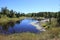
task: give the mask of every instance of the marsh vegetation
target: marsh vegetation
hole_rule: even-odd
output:
[[[20,13],[20,12],[17,12],[12,10],[7,9],[7,7],[2,8],[0,12],[0,25],[3,28],[3,30],[8,30],[9,26],[11,26],[13,28],[14,25],[15,25],[15,23],[18,23],[18,24],[20,23],[18,20],[25,19],[25,18],[34,18],[34,19],[38,19],[40,21],[42,19],[43,20],[43,19],[49,19],[49,22],[41,23],[42,27],[44,27],[46,30],[45,32],[41,32],[42,33],[36,34],[32,32],[32,33],[31,32],[23,32],[23,33],[19,33],[17,32],[17,33],[15,33],[15,30],[13,34],[7,35],[6,34],[1,34],[2,31],[0,30],[0,40],[60,40],[60,12],[38,12],[38,13],[28,13],[28,14],[25,14],[25,13]],[[29,25],[29,28],[31,29]],[[31,20],[29,19],[29,20]],[[40,19],[40,20],[39,19]],[[27,20],[28,21],[28,20]],[[26,21],[25,21],[26,22]],[[25,23],[24,23],[25,24]],[[17,26],[18,27],[18,26]],[[23,30],[22,30],[23,31]],[[31,31],[32,31],[32,30]]]

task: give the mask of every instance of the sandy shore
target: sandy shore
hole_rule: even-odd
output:
[[[41,26],[39,21],[35,21],[37,22],[33,22],[30,24],[36,27],[36,29],[37,29],[41,31],[46,31],[45,28],[44,28]]]
[[[45,22],[50,20],[48,19],[43,20],[34,22],[33,22],[30,24],[36,27],[36,29],[37,29],[41,31],[46,31],[45,28],[43,28],[40,24],[41,22]]]

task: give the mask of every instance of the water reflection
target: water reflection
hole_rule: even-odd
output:
[[[0,33],[9,34],[16,33],[29,32],[35,33],[39,32],[41,32],[32,25],[30,23],[34,21],[38,21],[37,20],[31,19],[23,19],[25,20],[21,20],[15,21],[17,22],[11,21],[6,23],[0,24]]]
[[[0,27],[2,27],[2,30],[8,31],[9,27],[12,27],[13,28],[15,24],[20,24],[20,20],[15,22],[11,21],[7,22],[8,23],[0,24]]]
[[[15,22],[18,24],[20,24],[21,21],[20,20]]]

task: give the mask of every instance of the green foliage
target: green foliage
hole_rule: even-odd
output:
[[[6,6],[5,8],[1,8],[1,13],[4,15],[6,15],[10,13],[9,8],[8,10]]]
[[[20,14],[20,13],[17,13],[15,14],[18,19],[21,15]]]
[[[32,13],[27,13],[29,14],[25,14],[27,18],[28,17],[32,17],[33,16]]]
[[[20,15],[20,13],[18,13],[15,11],[7,9],[7,7],[3,7],[2,9],[1,7],[0,17],[1,19],[1,17],[6,16],[10,18],[20,17]],[[21,16],[24,16],[26,14],[22,14]],[[3,16],[1,16],[2,14]],[[15,14],[16,14],[16,15],[15,16]]]
[[[21,13],[20,16],[25,16],[25,14],[23,13]]]
[[[57,17],[57,21],[60,25],[60,12],[59,10]]]

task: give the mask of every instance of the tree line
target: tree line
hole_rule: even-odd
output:
[[[57,19],[57,23],[60,24],[60,11],[56,12],[44,12],[32,13],[27,14],[31,17],[40,17],[49,18],[50,23],[51,25],[51,18],[56,18]]]
[[[1,8],[0,14],[0,18],[3,18],[1,17],[6,16],[10,18],[14,18],[17,17],[18,18],[22,16],[27,17],[39,17],[50,18],[51,21],[51,18],[57,18],[57,21],[60,25],[60,11],[56,12],[44,12],[32,13],[27,13],[27,14],[14,11],[15,10],[10,10],[6,7],[2,7],[4,8]]]
[[[0,14],[0,18],[3,18],[1,17],[6,16],[10,18],[15,18],[15,17],[19,18],[20,16],[24,16],[24,13],[16,12],[17,11],[7,9],[7,7],[2,7],[4,8],[1,8]]]

